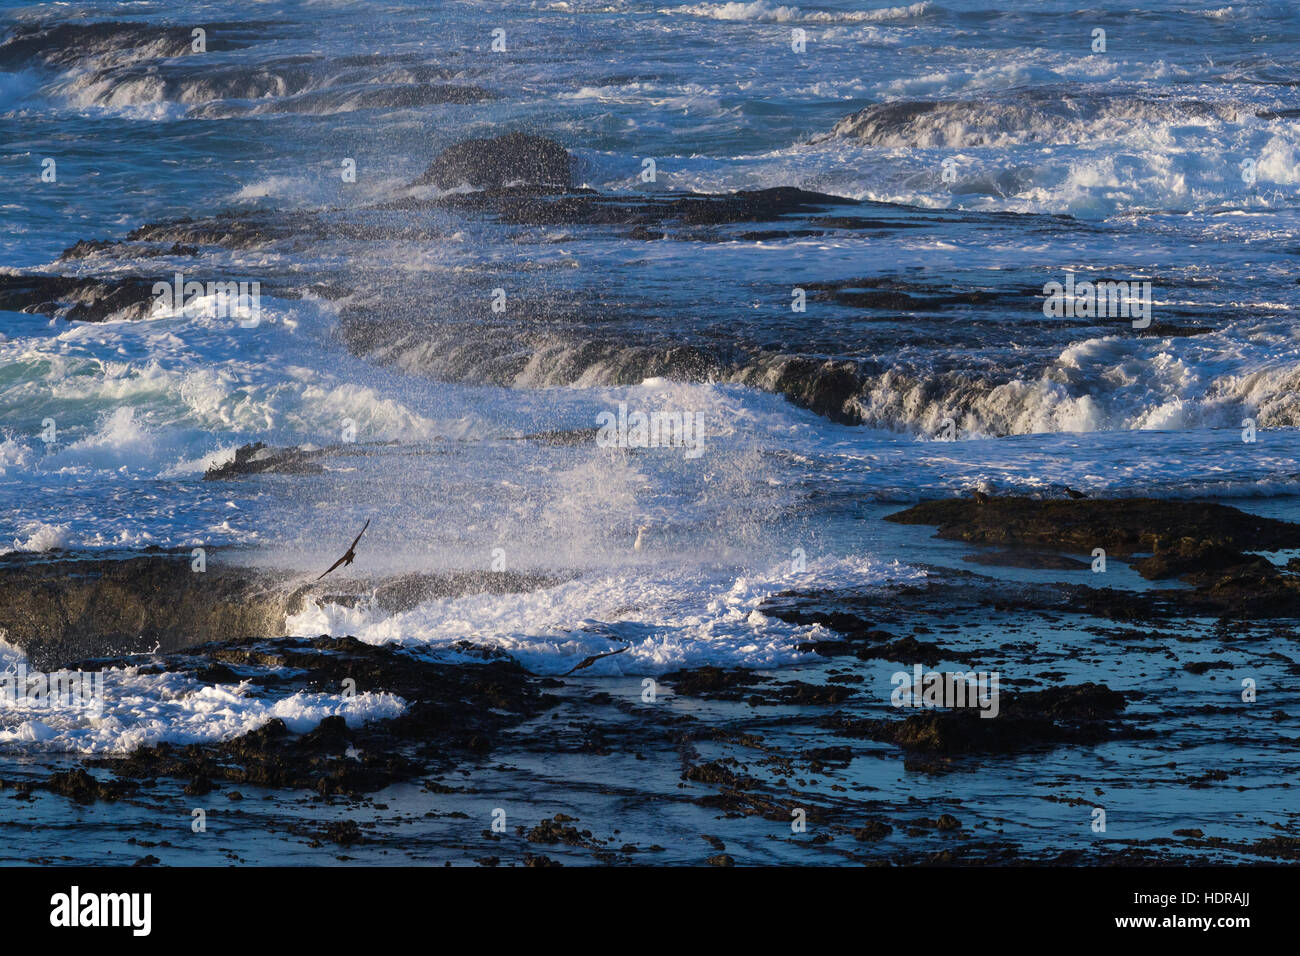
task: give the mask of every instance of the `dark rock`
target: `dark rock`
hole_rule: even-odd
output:
[[[318,449],[307,451],[294,447],[282,448],[272,448],[259,441],[239,446],[232,460],[208,469],[203,476],[203,480],[222,480],[247,475],[268,472],[295,474],[320,474],[324,469],[314,460],[328,453],[332,449]]]
[[[637,197],[607,196],[588,190],[544,189],[534,186],[500,188],[479,193],[446,195],[435,201],[438,207],[494,213],[501,222],[519,225],[574,225],[642,227],[650,231],[672,223],[682,230],[674,238],[704,239],[710,237],[709,228],[732,224],[778,220],[783,216],[805,214],[836,205],[855,204],[855,200],[787,187],[780,187],[723,194],[684,194]],[[395,203],[398,208],[409,206],[411,201]],[[720,240],[724,233],[717,233],[713,238]]]
[[[1231,669],[1234,665],[1227,661],[1202,661],[1190,662],[1183,665],[1184,670],[1192,674],[1197,675],[1203,674],[1212,669]]]
[[[364,837],[357,822],[353,820],[347,819],[339,821],[332,822],[324,828],[322,835],[326,840],[345,846],[350,846],[363,841]]]
[[[854,756],[852,748],[845,746],[834,746],[832,747],[809,748],[803,752],[804,759],[826,764],[846,765],[853,760]]]
[[[44,788],[54,793],[66,796],[78,803],[89,804],[97,800],[112,801],[129,794],[136,789],[133,784],[120,782],[100,782],[81,767],[73,770],[52,774],[44,784]]]
[[[327,717],[312,731],[295,736],[279,717],[234,740],[179,748],[166,744],[140,748],[125,757],[98,758],[91,763],[110,768],[121,777],[148,780],[160,777],[201,778],[272,788],[310,789],[323,795],[368,793],[418,776],[429,768],[419,757],[446,762],[453,756],[489,751],[499,731],[552,705],[516,663],[498,660],[450,665],[419,660],[396,649],[368,645],[354,639],[325,637],[310,640],[286,639],[263,645],[251,640],[201,648],[200,653],[239,661],[251,684],[266,683],[281,692],[322,692],[352,677],[366,691],[391,693],[409,702],[405,711],[392,719],[349,728],[340,716]]]
[[[114,240],[78,240],[74,245],[66,248],[60,253],[59,260],[65,260],[86,258],[96,253],[112,250],[116,251],[124,248],[124,244]],[[201,253],[197,246],[174,243],[170,246],[151,247],[130,247],[130,254],[136,258],[161,257],[197,257]]]
[[[1220,540],[1187,537],[1171,542],[1166,539],[1159,539],[1155,543],[1157,549],[1152,556],[1134,561],[1132,566],[1147,579],[1161,579],[1177,577],[1196,571],[1217,571],[1245,564],[1252,564],[1258,571],[1268,572],[1272,570],[1272,565],[1262,558],[1252,560],[1235,547]]]
[[[153,48],[162,57],[182,56],[190,52],[191,38],[189,28],[184,26],[164,26],[156,23],[105,21],[86,22],[78,20],[58,23],[33,23],[17,25],[0,46],[0,70],[13,71],[29,66],[64,67],[83,61],[92,51],[112,49]],[[213,49],[223,48],[217,41],[220,31],[213,31]]]
[[[984,503],[958,498],[925,502],[885,518],[896,523],[937,525],[940,538],[1003,546],[1029,546],[1090,555],[1094,548],[1104,548],[1108,555],[1125,557],[1143,553],[1158,554],[1171,547],[1173,559],[1202,563],[1221,560],[1227,552],[1218,549],[1269,551],[1300,547],[1300,525],[1252,515],[1222,504],[1150,498],[1063,500],[1044,500],[1019,497],[991,497]]]
[[[206,777],[200,776],[194,778],[190,783],[185,786],[183,791],[186,795],[193,796],[202,796],[214,790],[212,782]]]
[[[702,764],[690,766],[682,775],[682,779],[696,782],[712,784],[740,790],[747,789],[754,784],[753,778],[736,773],[719,761],[711,761]]]
[[[282,635],[289,596],[273,588],[273,579],[260,573],[210,565],[204,573],[193,572],[189,552],[179,554],[121,559],[84,559],[50,560],[48,555],[14,556],[0,561],[0,628],[41,668],[57,667],[74,660],[159,647],[164,652],[190,645],[213,635],[248,634]],[[214,675],[229,681],[227,670]]]
[[[1136,732],[1116,725],[1119,713],[1127,706],[1123,695],[1102,685],[1087,683],[1032,692],[1000,695],[998,717],[984,718],[975,709],[927,710],[909,715],[901,720],[853,720],[835,714],[821,722],[844,735],[894,743],[909,751],[932,754],[957,754],[969,752],[1010,752],[1049,745],[1096,742]]]
[[[833,684],[820,685],[795,680],[764,688],[761,692],[750,697],[750,702],[772,705],[793,705],[802,706],[835,705],[858,692],[854,688]]]
[[[573,826],[565,826],[564,821],[564,815],[557,813],[556,818],[543,820],[524,835],[528,842],[550,844],[565,844],[575,846],[583,846],[588,844],[590,835],[582,832]]]
[[[709,664],[693,669],[684,669],[661,674],[659,680],[672,686],[675,693],[684,695],[727,700],[741,700],[744,696],[743,691],[770,679],[745,668],[720,668]]]
[[[464,184],[480,188],[499,188],[519,183],[551,190],[568,190],[572,184],[570,155],[561,145],[549,139],[516,132],[488,139],[472,139],[450,146],[439,154],[415,183],[431,184],[441,189],[449,189]]]
[[[862,827],[853,829],[851,833],[854,838],[861,842],[870,842],[880,840],[889,835],[893,830],[892,826],[878,821],[870,821]]]
[[[736,377],[739,383],[782,394],[793,403],[839,423],[856,425],[861,419],[859,413],[850,406],[862,383],[863,377],[857,365],[847,360],[819,359],[787,356],[775,360],[769,365],[758,364],[745,368]]]
[[[1300,838],[1279,836],[1262,839],[1245,848],[1248,852],[1273,858],[1300,861]]]
[[[100,322],[110,318],[132,320],[146,317],[152,312],[155,300],[153,289],[156,279],[131,276],[108,278],[21,274],[0,276],[0,310],[45,314],[51,317],[59,316],[70,321]]]
[[[1090,563],[1050,552],[1028,551],[1000,551],[980,552],[963,556],[962,560],[980,565],[998,567],[1013,567],[1040,570],[1090,570]]]

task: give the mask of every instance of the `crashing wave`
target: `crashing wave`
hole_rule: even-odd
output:
[[[774,4],[764,0],[753,0],[752,2],[697,3],[675,8],[669,8],[659,11],[668,14],[679,14],[726,21],[746,21],[792,23],[827,23],[882,22],[917,19],[934,11],[933,4],[927,0],[907,5],[864,10],[844,11],[804,10],[796,6]]]
[[[1300,358],[1241,356],[1238,373],[1215,373],[1213,357],[1236,347],[1233,340],[1209,342],[1229,333],[1207,335],[1178,362],[1157,362],[1154,357],[1168,348],[1161,337],[1102,336],[1077,342],[1037,365],[941,370],[855,359],[788,354],[736,356],[693,345],[623,345],[602,340],[520,329],[499,329],[488,335],[467,335],[463,326],[417,327],[344,313],[343,340],[354,353],[410,373],[446,381],[525,388],[565,386],[592,387],[635,384],[651,378],[732,383],[777,394],[834,421],[924,435],[938,434],[949,419],[963,435],[992,437],[1014,434],[1240,426],[1243,416],[1253,417],[1260,428],[1300,426]],[[1137,376],[1135,369],[1160,369]]]
[[[13,71],[30,68],[65,69],[76,67],[108,67],[184,56],[192,53],[192,28],[187,26],[164,26],[145,23],[104,21],[91,23],[69,22],[50,24],[39,23],[19,26],[0,44],[0,70]],[[255,42],[263,23],[204,23],[205,43],[209,50],[241,48]]]
[[[1230,104],[1130,96],[1037,91],[1019,93],[998,99],[962,100],[903,100],[872,105],[842,119],[818,142],[833,138],[852,138],[871,146],[895,148],[1000,148],[1022,144],[1067,145],[1094,140],[1113,140],[1155,126],[1239,123],[1246,113]]]

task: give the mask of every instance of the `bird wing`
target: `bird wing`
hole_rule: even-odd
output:
[[[368,518],[361,532],[357,536],[347,550],[349,551],[353,550],[364,534],[370,522]]]
[[[597,661],[606,657],[613,656],[627,651],[630,647],[629,645],[615,650],[594,655],[588,657],[570,670],[560,676],[568,676],[579,670],[583,669],[591,665]]]
[[[346,559],[346,554],[344,557],[340,557],[334,564],[319,576],[317,580],[319,580],[343,564]]]

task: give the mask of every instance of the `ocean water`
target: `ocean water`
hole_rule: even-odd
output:
[[[438,599],[399,614],[328,604],[290,619],[293,634],[348,634],[442,654],[462,638],[497,647],[545,675],[624,642],[631,650],[592,666],[593,676],[643,675],[703,663],[782,668],[820,628],[778,622],[758,606],[781,589],[884,586],[923,578],[933,554],[875,519],[890,506],[966,491],[1221,498],[1290,518],[1300,489],[1300,284],[1300,11],[1293,3],[1162,0],[1097,9],[1070,2],[768,3],[520,2],[12,3],[0,5],[0,270],[101,276],[189,274],[267,282],[259,326],[174,314],[91,323],[0,311],[0,552],[210,547],[220,559],[316,573],[371,519],[355,575],[474,569],[546,570],[569,580],[531,593]],[[637,242],[596,227],[511,225],[442,213],[402,234],[403,212],[375,213],[450,143],[510,129],[552,137],[573,153],[578,184],[628,197],[793,186],[872,203],[850,211],[890,225],[816,235]],[[6,714],[0,744],[15,750],[114,751],[149,742],[223,739],[278,714],[307,722],[333,712],[358,720],[397,712],[401,700],[363,698],[272,701],[129,669],[113,671],[120,708],[97,724]],[[77,240],[115,239],[146,223],[228,214],[291,224],[262,243],[205,245],[196,256],[107,250],[59,261]],[[1152,281],[1156,332],[1045,318],[1038,289],[1067,275]],[[591,428],[618,405],[700,416],[703,454],[522,441],[527,434]],[[321,449],[351,430],[364,454],[327,457],[325,473],[204,482],[202,474],[251,440]],[[771,384],[789,356],[850,362],[862,379],[838,420],[792,402]],[[791,288],[818,283],[905,289],[914,296],[975,289],[988,295],[953,307],[866,309],[831,295],[792,312]],[[576,304],[573,315],[486,327],[455,319],[500,285],[514,302]],[[348,347],[347,308],[412,330],[377,353]],[[728,357],[719,374],[674,377],[656,357],[682,343]],[[433,103],[419,91],[447,83],[486,91],[477,102]],[[319,237],[292,226],[318,214],[363,226]],[[323,279],[360,291],[343,302],[311,291]],[[191,28],[207,30],[207,52],[190,51]],[[1243,420],[1257,423],[1258,441],[1242,442]],[[1106,52],[1093,53],[1093,29],[1106,30]],[[653,185],[639,179],[648,157],[658,168]],[[42,182],[42,161],[53,158],[58,179]]]

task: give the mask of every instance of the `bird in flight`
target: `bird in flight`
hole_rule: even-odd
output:
[[[340,566],[350,565],[356,557],[354,549],[368,527],[370,520],[368,518],[361,531],[348,548],[345,554],[341,557],[328,569],[319,576],[317,580],[319,580]]]
[[[601,659],[623,653],[629,649],[631,645],[629,645],[610,651],[589,656],[577,665],[560,676],[569,676],[577,671],[590,666]]]

